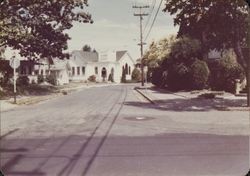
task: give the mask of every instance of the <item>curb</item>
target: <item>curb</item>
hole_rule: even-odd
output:
[[[250,112],[250,107],[224,107],[216,106],[215,109],[219,111],[246,111]]]
[[[39,103],[45,101],[60,97],[64,95],[63,93],[56,93],[58,94],[53,94],[42,97],[40,97],[28,98],[23,100],[19,100],[19,102],[17,102],[17,105],[31,105]]]
[[[233,107],[219,106],[215,106],[214,109],[218,111],[246,111],[250,112],[250,107]],[[148,95],[142,91],[141,91],[139,87],[135,87],[134,90],[135,90],[146,99],[152,104],[156,105],[160,105],[155,101]],[[187,98],[186,96],[185,98]]]
[[[61,97],[62,96],[66,96],[69,94],[79,91],[87,89],[92,88],[104,87],[112,85],[120,85],[118,84],[99,84],[101,85],[96,85],[80,86],[76,87],[64,88],[61,89],[56,92],[52,93],[48,95],[34,97],[24,98],[26,99],[17,100],[17,105],[13,104],[13,107],[7,108],[2,110],[1,104],[0,107],[0,112],[6,112],[14,109],[20,106],[27,105],[31,105],[46,101]]]
[[[153,99],[148,96],[144,94],[146,93],[144,93],[137,88],[134,88],[134,90],[135,90],[140,94],[152,104],[158,104],[153,100],[151,100]]]

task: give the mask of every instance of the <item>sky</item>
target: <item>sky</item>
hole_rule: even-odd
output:
[[[98,52],[109,50],[113,51],[116,50],[127,50],[134,60],[140,58],[140,47],[137,45],[140,41],[140,22],[139,17],[135,17],[133,13],[139,13],[138,9],[133,9],[132,6],[135,5],[150,5],[150,8],[144,10],[145,13],[150,13],[152,10],[152,5],[154,1],[156,1],[156,4],[147,27],[145,31],[144,29],[149,17],[144,17],[143,24],[143,35],[146,36],[151,25],[156,12],[159,6],[161,0],[92,0],[88,0],[89,6],[85,8],[85,11],[89,12],[92,16],[94,22],[93,24],[79,23],[74,23],[72,28],[66,32],[72,38],[68,42],[68,48],[67,52],[70,52],[74,50],[80,50],[86,44],[91,46],[91,48],[95,48]],[[164,7],[164,0],[163,2],[156,20],[151,32],[146,42],[147,45],[143,47],[145,52],[148,46],[152,41],[156,41],[160,39],[177,33],[178,27],[174,27],[173,21],[173,17],[167,13],[161,12]],[[5,53],[6,58],[10,58],[13,54],[12,50],[7,49]]]
[[[155,0],[89,0],[89,6],[84,10],[89,12],[92,16],[94,23],[92,24],[74,23],[74,26],[67,32],[72,39],[68,42],[69,46],[68,51],[77,50],[81,49],[86,43],[98,51],[113,50],[128,50],[132,57],[136,59],[140,57],[140,49],[138,45],[136,45],[140,42],[139,21],[139,17],[135,17],[134,14],[139,12],[138,9],[133,9],[132,6],[135,5],[151,5],[149,9],[144,10],[145,13],[149,13],[152,9],[152,4]],[[177,34],[178,27],[174,27],[173,22],[173,17],[166,13],[162,12],[164,0],[154,25],[146,43],[149,44],[153,41],[155,41],[173,34]],[[156,4],[149,23],[148,27],[144,33],[145,37],[147,33],[161,0],[156,0]],[[144,17],[143,24],[143,29],[149,17]],[[145,46],[146,51],[147,46]]]

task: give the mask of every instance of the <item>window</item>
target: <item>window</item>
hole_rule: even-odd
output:
[[[44,71],[42,69],[41,71],[41,75],[44,75]]]
[[[95,73],[97,76],[98,72],[98,67],[95,67]]]
[[[129,75],[131,75],[131,67],[129,65]]]
[[[80,75],[80,67],[77,67],[77,75]]]
[[[82,67],[82,75],[85,75],[85,67]]]
[[[72,76],[76,75],[75,74],[75,67],[72,67]]]

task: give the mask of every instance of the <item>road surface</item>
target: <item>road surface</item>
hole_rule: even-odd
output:
[[[248,112],[194,111],[165,111],[149,103],[133,90],[134,85],[120,85],[87,89],[35,105],[21,107],[10,111],[1,113],[1,168],[6,175],[19,176],[146,176],[243,176],[249,168]]]

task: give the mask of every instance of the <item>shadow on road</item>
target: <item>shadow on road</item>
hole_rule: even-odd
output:
[[[10,148],[16,144],[21,148],[27,150],[1,150],[1,160],[3,172],[7,175],[30,175],[34,176],[39,175],[59,175],[63,176],[78,175],[76,176],[99,175],[105,176],[114,175],[133,175],[144,172],[151,176],[158,172],[157,176],[167,173],[170,175],[205,175],[209,173],[216,175],[239,175],[245,173],[249,163],[248,154],[248,136],[231,136],[200,134],[193,134],[175,133],[173,134],[164,134],[153,136],[130,137],[128,136],[109,136],[104,142],[102,137],[93,137],[86,146],[87,136],[77,136],[63,137],[51,139],[15,139],[5,140],[5,148]],[[22,141],[23,146],[20,146],[20,141]],[[37,146],[40,142],[41,146]]]

